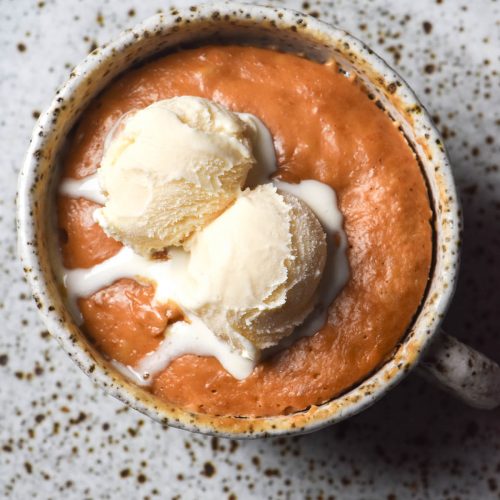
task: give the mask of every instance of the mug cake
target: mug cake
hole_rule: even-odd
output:
[[[418,160],[396,121],[370,96],[359,79],[331,60],[321,63],[293,54],[256,46],[206,45],[162,56],[122,73],[93,100],[69,135],[62,159],[56,211],[60,257],[59,279],[68,307],[84,333],[114,368],[161,400],[190,411],[212,415],[260,417],[289,414],[331,400],[367,378],[391,356],[410,326],[425,294],[432,260],[432,213],[426,185]]]

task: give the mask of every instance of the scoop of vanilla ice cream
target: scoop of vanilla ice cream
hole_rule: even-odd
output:
[[[247,346],[249,340],[258,350],[275,345],[305,319],[313,307],[317,288],[325,265],[327,251],[325,234],[320,223],[309,207],[293,195],[278,191],[270,183],[243,192],[229,208],[189,242],[191,254],[187,268],[190,284],[185,302],[200,317],[215,334],[248,357],[255,355]]]
[[[186,240],[222,212],[234,201],[245,181],[248,171],[256,163],[252,153],[251,130],[236,114],[213,102],[199,97],[183,96],[157,102],[128,116],[113,135],[105,152],[98,173],[99,183],[106,197],[106,205],[96,211],[95,218],[109,235],[132,247],[137,252],[146,256],[167,246],[185,244]]]

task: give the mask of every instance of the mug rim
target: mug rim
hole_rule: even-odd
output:
[[[163,424],[195,432],[233,438],[250,438],[311,432],[345,419],[367,408],[403,379],[417,364],[423,352],[437,332],[454,292],[458,272],[461,225],[461,213],[450,165],[442,139],[427,112],[405,80],[384,61],[361,41],[341,29],[291,9],[222,2],[182,8],[150,17],[132,28],[124,31],[106,45],[89,54],[73,71],[70,77],[57,92],[50,106],[40,117],[34,129],[27,155],[18,180],[17,207],[18,248],[26,277],[31,287],[38,308],[47,328],[77,365],[100,387],[123,402]],[[271,20],[275,30],[283,30],[295,26],[306,31],[308,35],[333,44],[348,44],[350,52],[362,58],[376,74],[384,76],[384,82],[399,82],[395,91],[397,98],[412,110],[413,127],[425,130],[426,145],[437,168],[431,175],[437,183],[438,199],[434,199],[435,191],[428,186],[430,204],[435,212],[434,230],[439,241],[433,241],[436,263],[429,277],[430,286],[423,298],[419,311],[396,350],[387,361],[349,390],[326,402],[289,415],[279,415],[268,417],[243,417],[217,416],[195,413],[160,401],[114,371],[102,360],[95,358],[80,338],[75,341],[75,329],[54,305],[48,286],[48,273],[42,268],[37,243],[39,226],[36,221],[37,199],[36,185],[42,180],[37,172],[38,161],[54,130],[54,121],[62,102],[74,96],[90,73],[120,52],[141,40],[145,35],[159,29],[163,35],[180,26],[177,19],[185,18],[197,23],[211,18],[215,22],[225,22],[225,16],[237,21],[249,21],[256,24]],[[416,328],[426,306],[429,310],[423,324]],[[126,62],[117,74],[126,71],[131,65]],[[438,290],[431,290],[436,281]],[[422,172],[427,181],[428,172]],[[56,170],[52,164],[51,173]]]

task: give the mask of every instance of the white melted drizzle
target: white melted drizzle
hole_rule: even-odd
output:
[[[229,344],[220,340],[205,324],[199,317],[189,314],[190,323],[182,321],[175,322],[167,328],[165,339],[160,345],[158,349],[146,355],[133,370],[144,380],[149,380],[162,371],[176,358],[186,354],[191,354],[201,356],[211,356],[216,357],[224,368],[236,378],[241,380],[247,377],[254,371],[256,361],[243,357],[236,352],[231,350]]]
[[[99,204],[104,205],[106,201],[106,197],[100,187],[97,172],[80,180],[68,178],[63,179],[59,187],[59,193],[72,198],[84,198]],[[120,125],[124,124],[125,120],[133,114],[135,113],[135,109],[124,114],[113,124],[106,137],[103,144],[104,151],[108,148],[112,140],[116,134]]]
[[[193,315],[189,315],[190,322],[180,321],[174,323],[165,330],[165,338],[156,350],[149,353],[141,359],[136,366],[128,366],[113,360],[113,365],[118,368],[120,372],[140,385],[146,386],[150,384],[156,375],[162,372],[174,359],[187,354],[202,356],[211,356],[217,358],[226,371],[239,380],[243,380],[253,372],[256,362],[240,355],[231,349],[229,345],[221,340],[206,326],[202,320]]]
[[[276,159],[272,135],[269,130],[261,120],[252,114],[246,113],[238,113],[238,116],[249,125],[252,132],[252,139],[254,155],[256,162],[256,166],[250,170],[247,176],[245,187],[254,188],[259,185],[269,183],[272,175],[276,170]]]
[[[115,121],[105,137],[103,145],[103,150],[106,151],[117,133],[120,126],[125,124],[126,120],[138,111],[136,110],[130,110],[122,115]]]
[[[349,266],[347,254],[347,237],[343,229],[343,216],[337,206],[337,199],[335,191],[328,185],[315,180],[305,180],[295,184],[287,183],[275,178],[272,183],[279,189],[294,195],[308,205],[321,223],[327,235],[327,258],[323,275],[318,288],[318,300],[313,311],[302,324],[298,326],[290,336],[286,337],[276,346],[268,350],[267,355],[288,347],[300,337],[313,335],[326,323],[329,306],[340,292],[347,282],[349,277]]]
[[[274,178],[273,182],[278,189],[289,192],[304,201],[314,212],[322,224],[328,237],[328,257],[319,290],[317,306],[304,323],[278,345],[260,352],[248,341],[242,337],[247,352],[239,353],[232,350],[228,343],[222,341],[186,306],[189,302],[183,293],[184,288],[183,277],[189,254],[180,248],[169,248],[169,259],[163,261],[147,259],[135,253],[128,247],[122,248],[116,255],[89,269],[62,269],[62,279],[68,294],[68,304],[71,314],[80,325],[84,320],[77,304],[78,298],[87,297],[123,278],[132,278],[142,282],[153,282],[155,286],[154,303],[164,303],[172,299],[182,310],[188,321],[178,321],[166,327],[164,339],[156,351],[149,353],[134,366],[126,366],[113,359],[112,364],[123,374],[140,385],[147,385],[176,358],[186,354],[215,357],[229,374],[238,379],[244,379],[252,373],[259,359],[289,346],[300,337],[315,334],[326,321],[328,307],[349,279],[349,269],[346,251],[347,247],[347,238],[343,230],[343,217],[338,208],[334,189],[316,180],[306,180],[294,185]],[[251,188],[271,181],[271,175],[277,169],[272,137],[266,126],[255,116],[245,113],[239,113],[240,118],[251,125],[253,133],[252,139],[257,165],[248,175],[246,186]],[[60,186],[60,193],[70,197],[82,197],[104,205],[105,198],[100,189],[96,174],[81,180],[65,179]],[[109,144],[110,138],[124,118],[123,116],[111,130],[105,142]]]
[[[349,278],[349,266],[347,256],[347,238],[343,228],[343,217],[337,206],[337,198],[335,192],[330,186],[315,180],[306,180],[294,185],[278,180],[273,180],[278,189],[291,193],[306,203],[316,215],[327,235],[328,249],[328,255],[319,290],[319,302],[328,307],[344,286]]]
[[[181,249],[169,249],[169,259],[161,261],[148,259],[137,254],[127,247],[123,247],[117,254],[103,262],[88,269],[63,270],[63,282],[68,292],[68,305],[73,316],[80,325],[84,320],[76,304],[79,297],[87,297],[122,278],[133,278],[144,283],[155,282],[154,302],[160,304],[173,300],[182,309],[187,321],[177,321],[165,329],[165,338],[157,350],[149,354],[135,366],[129,374],[135,379],[140,378],[143,385],[148,383],[154,375],[163,370],[174,359],[184,354],[194,354],[216,357],[224,368],[236,378],[245,378],[252,373],[258,358],[258,353],[249,341],[245,342],[246,353],[242,354],[232,351],[230,345],[222,341],[194,314],[186,306],[183,277],[189,254]],[[121,371],[127,371],[127,367],[121,367]]]
[[[59,194],[73,198],[84,198],[97,203],[104,205],[106,199],[100,188],[97,174],[96,173],[79,180],[67,178],[62,181],[59,188]]]

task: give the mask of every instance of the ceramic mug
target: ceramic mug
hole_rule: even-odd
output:
[[[93,381],[115,397],[163,424],[204,433],[240,438],[309,432],[340,421],[366,408],[381,397],[419,364],[420,371],[472,405],[489,409],[500,403],[500,366],[438,330],[452,297],[458,273],[461,232],[460,208],[447,155],[441,138],[424,108],[404,80],[378,56],[361,42],[345,32],[309,16],[287,9],[228,3],[201,5],[157,15],[126,31],[106,46],[96,49],[72,71],[68,80],[58,91],[48,110],[42,114],[35,128],[18,184],[18,230],[21,259],[38,308],[49,330],[69,355]],[[50,224],[55,185],[58,177],[57,160],[68,133],[85,107],[117,75],[144,60],[178,48],[206,42],[230,42],[265,46],[298,53],[317,61],[336,60],[344,70],[354,74],[364,82],[372,99],[397,121],[419,161],[427,181],[434,217],[434,259],[425,298],[410,328],[390,359],[373,374],[347,392],[325,403],[293,414],[259,418],[205,415],[191,412],[159,400],[119,375],[93,347],[75,324],[68,311],[54,272],[56,254],[55,233]]]

